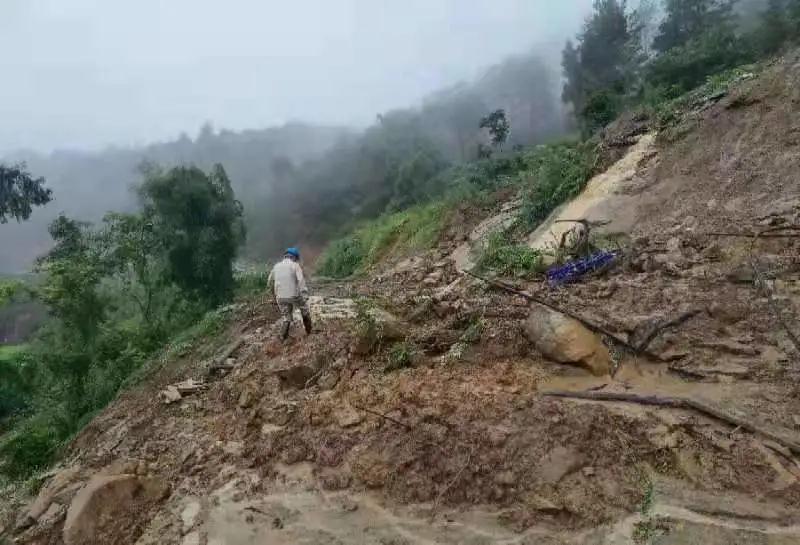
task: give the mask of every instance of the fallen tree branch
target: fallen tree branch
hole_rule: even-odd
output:
[[[645,405],[693,410],[710,417],[769,439],[786,448],[793,453],[800,455],[800,444],[764,428],[761,424],[752,421],[748,419],[731,414],[701,401],[692,398],[674,397],[645,396],[636,394],[594,391],[543,391],[542,396],[553,397],[583,399],[597,401],[625,402]]]
[[[471,463],[473,454],[473,450],[471,448],[467,455],[467,461],[461,467],[456,474],[437,495],[432,505],[430,519],[432,520],[435,518],[438,507],[443,497],[453,486],[459,480],[461,476]]]
[[[759,233],[748,233],[726,232],[711,232],[702,234],[706,236],[714,236],[738,238],[751,238],[756,237]],[[769,239],[776,238],[780,239],[787,238],[800,238],[800,233],[776,233],[774,234],[765,234],[758,237],[760,238]]]
[[[647,348],[658,335],[666,329],[680,325],[695,316],[701,313],[703,309],[693,309],[679,315],[672,319],[664,321],[656,325],[635,347],[636,351],[640,352],[647,349]]]
[[[225,362],[245,343],[244,337],[241,337],[235,341],[218,357],[214,361],[208,368],[208,375],[212,374],[216,371],[223,370],[230,370],[231,366]]]
[[[527,292],[520,290],[501,281],[486,278],[467,270],[462,271],[468,275],[508,292],[521,296],[530,301],[567,316],[576,320],[594,332],[605,336],[611,341],[635,354],[642,354],[654,359],[661,361],[659,356],[645,350],[639,350],[628,342],[599,325],[579,315],[533,295]]]

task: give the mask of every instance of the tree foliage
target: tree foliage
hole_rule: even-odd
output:
[[[150,166],[141,187],[142,208],[134,213],[109,213],[98,226],[60,216],[50,226],[53,248],[38,261],[39,281],[32,289],[38,299],[47,305],[51,318],[32,340],[29,348],[12,364],[0,362],[0,380],[7,379],[13,404],[0,404],[0,425],[12,410],[24,417],[16,428],[0,440],[0,472],[13,477],[24,476],[52,459],[61,443],[84,423],[87,417],[110,401],[130,374],[143,365],[170,337],[198,320],[208,310],[232,296],[232,263],[242,239],[241,210],[225,171],[218,165],[208,174],[195,167],[178,167],[166,170]],[[0,386],[0,395],[8,394]]]
[[[44,178],[35,178],[26,171],[25,165],[17,165],[7,166],[0,164],[0,223],[7,223],[8,219],[12,218],[18,221],[26,220],[31,216],[33,206],[42,206],[50,202],[52,195],[51,190],[44,187],[45,182]]]
[[[231,183],[221,165],[216,165],[209,175],[196,167],[176,167],[163,172],[156,170],[150,171],[140,189],[143,205],[144,224],[134,227],[144,233],[154,233],[156,238],[151,244],[164,250],[166,271],[168,278],[189,295],[198,297],[212,307],[230,298],[234,288],[232,264],[239,246],[244,240],[244,229],[242,221],[242,205],[235,198]]]
[[[496,147],[501,147],[506,141],[509,135],[511,128],[504,109],[498,109],[483,117],[480,121],[480,128],[488,130],[492,144]]]
[[[625,0],[596,0],[593,13],[585,23],[583,31],[578,37],[578,46],[568,41],[562,55],[562,65],[565,81],[562,97],[573,106],[585,131],[590,132],[603,125],[617,114],[616,109],[608,110],[613,102],[609,100],[609,92],[622,93],[629,73],[626,69],[629,65],[631,57],[639,51],[629,25]]]
[[[675,47],[685,46],[689,42],[700,37],[706,32],[715,28],[718,33],[723,26],[727,32],[733,32],[732,22],[734,5],[737,0],[664,0],[665,17],[659,28],[659,32],[654,41],[654,48],[658,51],[663,53]]]

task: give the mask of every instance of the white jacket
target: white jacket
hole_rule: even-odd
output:
[[[308,291],[301,266],[290,258],[286,257],[274,266],[268,278],[268,286],[273,287],[274,292],[276,299],[290,299],[300,296],[305,297],[308,295]]]

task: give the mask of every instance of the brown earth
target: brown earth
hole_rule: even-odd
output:
[[[456,211],[439,248],[405,261],[386,263],[363,281],[318,287],[318,332],[304,340],[298,326],[286,347],[274,343],[274,309],[261,303],[242,306],[224,342],[243,337],[234,371],[211,379],[206,390],[165,406],[156,394],[168,384],[191,377],[204,378],[206,364],[224,345],[206,344],[120,397],[75,439],[63,467],[28,510],[21,505],[8,525],[17,527],[14,544],[63,544],[64,518],[93,475],[121,476],[121,483],[144,482],[164,495],[130,492],[130,509],[117,509],[98,526],[95,543],[214,545],[270,543],[705,543],[800,544],[800,465],[795,454],[765,438],[689,410],[545,397],[543,390],[589,390],[697,398],[750,419],[797,442],[800,437],[800,355],[780,322],[800,333],[794,311],[800,304],[800,238],[751,239],[713,234],[749,232],[800,223],[800,81],[798,55],[789,55],[717,101],[699,102],[656,138],[655,152],[641,158],[634,174],[613,191],[626,202],[625,259],[613,270],[555,290],[538,283],[517,283],[518,287],[581,315],[634,344],[656,325],[691,309],[698,314],[654,337],[649,356],[632,354],[606,340],[613,362],[613,376],[594,376],[580,367],[547,360],[524,335],[524,323],[540,307],[458,273],[450,256],[484,220],[515,196],[499,196],[495,211]],[[395,341],[379,334],[364,345],[364,322],[349,297],[367,295],[391,317]],[[768,288],[774,292],[773,307],[756,284],[750,247]]]

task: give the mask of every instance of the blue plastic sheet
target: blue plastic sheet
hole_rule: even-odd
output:
[[[589,273],[594,272],[616,260],[620,253],[617,251],[600,251],[583,258],[577,259],[560,266],[553,267],[547,271],[546,275],[548,283],[552,286],[556,286],[566,284],[575,281]]]

